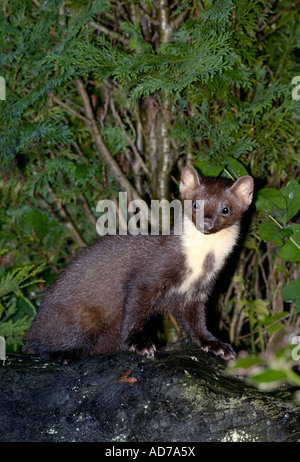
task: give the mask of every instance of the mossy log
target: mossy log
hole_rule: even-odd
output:
[[[22,355],[9,355],[0,368],[0,441],[11,441],[152,442],[258,441],[300,441],[300,406],[293,401],[293,390],[286,388],[271,392],[261,392],[246,384],[243,378],[232,377],[224,372],[226,365],[221,359],[209,353],[205,353],[189,342],[181,342],[157,351],[155,358],[146,358],[127,352],[99,356],[69,363],[65,365],[53,362],[45,362],[38,358]]]

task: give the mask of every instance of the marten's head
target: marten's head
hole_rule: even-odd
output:
[[[253,195],[253,188],[254,186],[252,177],[248,176],[241,177],[235,182],[227,179],[219,178],[200,178],[196,170],[192,167],[185,167],[182,172],[181,179],[179,187],[183,201],[192,201],[188,203],[192,208],[192,220],[199,230],[207,234],[215,233],[238,223],[242,216],[243,212],[247,210],[251,203]],[[201,205],[201,201],[204,201],[204,222],[199,225],[196,219],[196,215],[197,211]]]

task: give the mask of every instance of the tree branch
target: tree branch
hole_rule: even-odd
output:
[[[115,31],[109,29],[104,26],[93,21],[92,20],[89,24],[89,25],[103,34],[108,36],[112,38],[113,39],[115,39],[122,43],[123,45],[128,46],[128,42],[125,37],[124,37],[119,33]]]
[[[110,99],[110,104],[112,112],[119,125],[122,132],[126,138],[130,145],[133,152],[141,167],[146,175],[150,175],[150,173],[135,145],[131,138],[129,136],[125,129],[125,128],[120,116],[116,110],[112,99]]]
[[[56,196],[54,191],[50,185],[49,185],[47,189],[51,197],[52,203],[56,206],[60,222],[64,223],[73,239],[80,247],[84,247],[87,244],[83,237],[81,236],[68,213],[65,209],[60,200]],[[56,215],[52,209],[52,208],[42,196],[38,196],[42,203],[48,210],[55,219],[57,219]]]
[[[186,9],[184,10],[176,16],[174,18],[171,22],[172,26],[172,32],[176,31],[184,21],[186,19],[190,12],[189,9]]]
[[[79,113],[73,109],[65,103],[58,99],[59,98],[53,97],[52,100],[62,107],[68,110],[70,113],[79,118],[87,123],[89,122],[88,119],[87,119]]]
[[[159,0],[158,2],[157,15],[159,22],[160,25],[159,30],[160,41],[161,43],[165,43],[169,41],[172,32],[172,28],[170,22],[169,13],[169,9],[168,0]]]
[[[260,28],[256,31],[259,32],[263,32],[264,30],[267,26],[271,26],[273,24],[285,13],[291,9],[295,8],[299,3],[300,5],[300,0],[297,0],[279,12],[274,16],[265,24]]]
[[[95,143],[97,148],[103,159],[106,163],[119,184],[122,188],[128,192],[131,192],[133,199],[141,200],[142,199],[132,185],[128,180],[113,157],[105,144],[96,122],[90,101],[87,93],[83,83],[81,79],[77,79],[75,82],[76,87],[84,108],[85,114],[88,121],[88,125],[90,129]]]
[[[86,217],[94,228],[95,228],[97,219],[96,218],[92,211],[84,194],[83,194],[77,198],[77,203],[81,206],[84,213]]]
[[[48,189],[51,195],[52,199],[57,207],[59,214],[69,231],[74,240],[79,246],[83,247],[87,245],[86,241],[84,239],[80,234],[76,228],[71,218],[59,199],[58,200],[52,188],[51,189],[50,185]]]

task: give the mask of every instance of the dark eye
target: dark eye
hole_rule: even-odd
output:
[[[221,215],[227,215],[228,214],[230,210],[229,207],[225,206],[225,208],[224,206],[221,213],[223,214]]]
[[[196,210],[200,209],[199,208],[199,203],[197,202],[193,202],[192,206],[193,204],[193,209]]]

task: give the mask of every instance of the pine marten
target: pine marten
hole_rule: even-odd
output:
[[[43,296],[41,305],[31,327],[27,333],[25,351],[40,354],[73,354],[78,357],[124,350],[134,351],[142,355],[154,356],[156,346],[145,334],[144,328],[152,314],[172,312],[190,338],[204,350],[212,352],[227,360],[235,356],[232,346],[222,342],[207,330],[206,323],[205,306],[216,280],[230,253],[237,242],[241,217],[252,201],[253,181],[249,175],[235,181],[219,178],[200,178],[193,167],[185,167],[182,172],[180,186],[182,201],[192,201],[193,211],[189,216],[183,210],[182,219],[186,224],[182,235],[147,235],[105,236],[81,251],[46,290]],[[196,227],[195,213],[199,199],[204,199],[204,229],[200,230]]]

